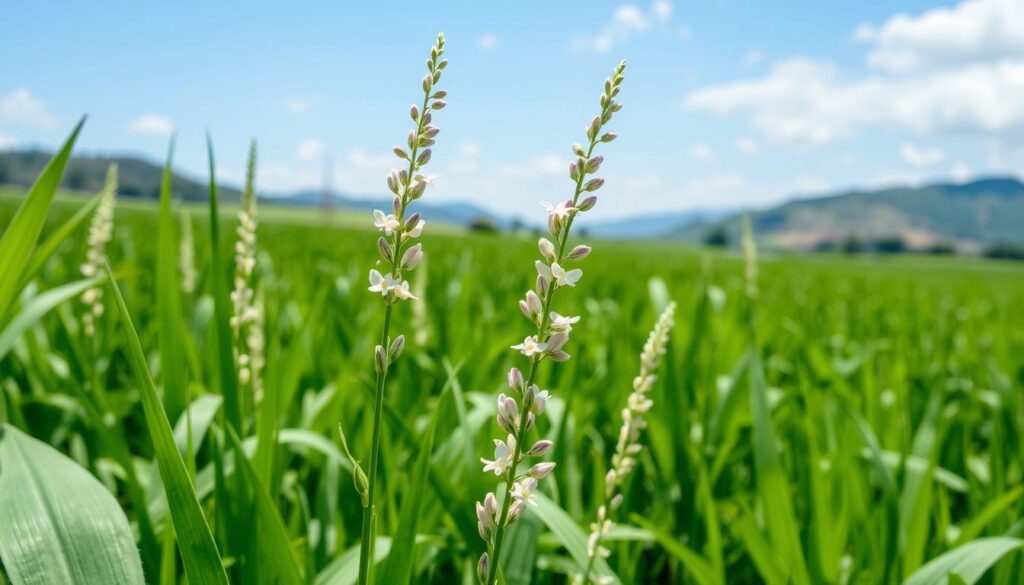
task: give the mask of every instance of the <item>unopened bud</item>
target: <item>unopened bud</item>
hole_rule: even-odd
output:
[[[399,158],[404,160],[408,160],[408,155],[406,151],[400,147],[397,146],[393,148],[394,154]]]
[[[410,187],[408,192],[410,197],[413,199],[417,199],[421,197],[424,192],[427,184],[423,181],[416,180]]]
[[[419,120],[419,110],[417,106],[413,104],[410,108],[410,116],[413,121],[418,122]]]
[[[508,385],[513,391],[522,392],[525,385],[525,380],[521,371],[517,368],[513,367],[510,370],[507,377]]]
[[[600,141],[605,143],[614,141],[618,135],[612,132],[607,132],[601,136]]]
[[[378,239],[378,248],[381,255],[385,260],[392,261],[392,250],[391,246],[383,236]]]
[[[556,258],[556,254],[554,244],[549,240],[545,238],[540,238],[538,242],[539,251],[544,258],[549,262],[553,262]]]
[[[588,173],[596,172],[599,168],[603,161],[603,156],[596,156],[587,161],[586,165],[586,169]]]
[[[536,287],[538,294],[542,296],[546,295],[549,283],[547,278],[543,275],[539,274],[538,275],[536,283]]]
[[[569,174],[570,178],[574,181],[578,179],[579,173],[577,166],[575,162],[570,162],[569,169]]]
[[[423,257],[422,244],[416,244],[406,250],[402,257],[401,266],[402,270],[410,270],[419,264]]]
[[[590,254],[592,250],[592,248],[586,245],[578,245],[567,255],[567,259],[575,261],[581,260]]]
[[[425,149],[418,155],[417,160],[417,164],[422,166],[428,163],[431,158],[431,149]]]
[[[447,102],[442,100],[436,100],[438,101],[434,101],[431,105],[431,108],[435,110],[439,110],[444,109],[444,108],[447,104]]]
[[[600,178],[594,178],[589,181],[584,185],[583,190],[588,192],[595,191],[601,188],[604,183],[604,179]]]
[[[572,149],[575,154],[580,157],[586,157],[586,152],[581,144],[577,143],[572,144]]]
[[[407,139],[407,144],[410,150],[416,147],[418,141],[418,137],[415,130],[410,130]]]
[[[529,476],[535,479],[542,479],[548,475],[549,475],[556,465],[554,462],[541,462],[532,466],[528,472]]]
[[[393,199],[392,212],[396,217],[400,215],[402,211],[403,205],[401,198],[397,197]]]
[[[487,552],[484,552],[480,558],[477,567],[477,576],[480,583],[486,585],[489,575],[489,557]]]
[[[392,362],[399,357],[404,349],[405,343],[405,339],[404,335],[400,335],[393,340],[390,346],[388,354],[389,360]]]
[[[528,453],[531,456],[543,456],[551,450],[553,446],[553,442],[545,439],[537,441],[530,449]]]
[[[375,367],[378,374],[386,373],[388,362],[386,352],[380,344],[375,347]]]
[[[581,201],[577,207],[579,211],[587,211],[593,208],[597,201],[597,197],[592,195],[585,198]]]

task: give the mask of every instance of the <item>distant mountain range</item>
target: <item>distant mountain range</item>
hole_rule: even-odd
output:
[[[969,252],[997,242],[1024,244],[1024,184],[1014,178],[988,178],[961,184],[938,184],[919,187],[898,187],[868,191],[856,191],[791,201],[774,207],[750,212],[757,237],[767,246],[784,249],[816,249],[837,245],[854,237],[863,242],[899,237],[908,247],[921,249],[944,243]],[[723,229],[729,242],[739,242],[740,212],[686,211],[591,223],[586,229],[592,236],[621,239],[671,239],[699,243],[713,230]],[[108,164],[118,162],[121,195],[157,199],[162,167],[145,160],[129,156],[103,157],[77,156],[70,161],[62,185],[75,190],[98,191],[102,185]],[[431,221],[460,225],[486,221],[502,229],[520,225],[515,220],[497,215],[477,205],[465,203],[415,203],[415,208]],[[0,184],[30,186],[52,154],[36,150],[0,152]],[[331,195],[334,208],[358,210],[386,209],[390,204],[389,196],[363,197],[335,193]],[[174,173],[174,193],[188,201],[203,201],[209,195],[205,181]],[[311,207],[323,204],[321,191],[307,190],[261,198],[268,203]],[[235,200],[241,195],[237,188],[218,186],[224,200]]]
[[[871,191],[854,191],[826,196],[796,200],[768,209],[751,212],[752,225],[759,239],[773,247],[785,249],[815,249],[839,244],[851,238],[866,242],[898,237],[911,249],[924,249],[941,244],[950,244],[965,252],[975,251],[986,245],[1001,242],[1024,244],[1024,184],[1014,178],[987,178],[961,184],[937,184],[918,187],[897,187]],[[692,242],[701,241],[714,227],[723,226],[731,242],[738,242],[740,230],[740,214],[736,214],[714,223],[703,222],[680,227],[667,236]]]

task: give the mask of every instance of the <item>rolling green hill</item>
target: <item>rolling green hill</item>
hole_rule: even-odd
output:
[[[753,212],[751,216],[756,233],[765,244],[782,249],[812,249],[838,245],[851,238],[866,242],[898,237],[911,249],[925,249],[941,243],[954,244],[959,250],[971,252],[994,242],[1024,243],[1024,184],[1014,178],[989,178],[962,184],[938,184],[915,188],[909,187],[892,188],[875,191],[856,191],[837,195],[792,201],[773,208]],[[717,222],[707,222],[682,227],[672,232],[669,237],[698,242],[711,230],[720,225],[724,227],[731,242],[738,242],[741,215],[736,214]]]

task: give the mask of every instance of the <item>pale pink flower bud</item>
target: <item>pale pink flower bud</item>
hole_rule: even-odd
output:
[[[402,258],[401,267],[404,270],[410,270],[419,264],[423,257],[422,244],[416,244],[405,251]]]
[[[507,379],[509,388],[517,392],[522,392],[525,385],[525,380],[521,371],[517,368],[513,367],[509,371]]]
[[[410,108],[410,115],[411,119],[415,122],[419,122],[419,110],[417,106],[413,104]]]
[[[578,166],[577,168],[576,162],[571,162],[569,166],[569,174],[570,178],[574,181],[578,179],[579,173]]]
[[[391,246],[383,236],[378,239],[378,248],[381,255],[385,260],[391,260],[392,250]]]
[[[425,190],[426,186],[426,182],[417,180],[410,186],[408,192],[409,196],[413,199],[417,199],[421,197]]]
[[[437,100],[432,103],[431,108],[437,110],[442,110],[447,104],[447,102],[442,100]]]
[[[534,291],[531,290],[526,293],[526,301],[531,312],[534,317],[541,314],[543,310],[543,305],[540,298],[538,296]]]
[[[418,155],[417,160],[417,164],[422,166],[428,163],[431,158],[431,149],[425,149]]]
[[[586,257],[590,254],[592,250],[590,246],[584,245],[578,245],[567,255],[567,259],[575,261],[581,260]]]
[[[538,274],[536,285],[537,290],[540,295],[546,295],[549,283],[547,278],[542,274]]]
[[[601,136],[600,141],[606,143],[611,142],[617,138],[617,134],[611,132],[607,132]]]
[[[598,155],[594,157],[587,161],[586,166],[586,172],[591,173],[596,172],[599,168],[603,161],[603,156]]]
[[[594,178],[589,181],[583,186],[583,190],[590,192],[595,191],[601,188],[604,183],[604,179],[600,178]]]
[[[597,196],[588,196],[582,200],[578,206],[579,211],[587,211],[593,208],[597,201]]]
[[[400,147],[396,146],[393,149],[394,154],[399,158],[404,160],[408,160],[408,155],[406,151]]]
[[[393,361],[399,357],[404,349],[405,343],[405,339],[404,335],[400,335],[395,339],[393,341],[389,349],[388,356],[390,361]]]
[[[482,583],[486,583],[489,576],[489,557],[487,552],[484,552],[480,558],[476,569],[479,582]]]
[[[399,197],[395,197],[393,201],[392,209],[393,213],[396,217],[400,215],[403,207],[402,201]]]
[[[535,457],[544,455],[550,451],[553,446],[553,442],[545,439],[537,441],[529,450],[528,454]]]
[[[586,152],[581,144],[575,142],[572,146],[573,153],[580,157],[586,157]]]
[[[375,368],[378,373],[383,373],[387,370],[388,361],[386,353],[384,349],[380,344],[375,347]]]
[[[529,469],[528,474],[531,478],[542,479],[548,475],[549,475],[556,465],[554,462],[542,462],[536,464]]]
[[[562,348],[568,340],[569,337],[567,333],[560,331],[551,335],[547,341],[547,351],[555,351]]]

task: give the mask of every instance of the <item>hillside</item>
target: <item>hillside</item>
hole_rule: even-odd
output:
[[[941,243],[953,243],[961,250],[970,251],[995,242],[1024,243],[1024,184],[1013,178],[988,178],[961,184],[938,184],[919,187],[900,187],[871,191],[854,191],[843,194],[796,200],[771,208],[753,212],[751,218],[758,237],[770,246],[789,249],[812,249],[838,244],[852,236],[864,242],[900,236],[909,248],[923,249]],[[739,240],[740,214],[734,214],[719,222],[707,222],[680,227],[670,233],[669,237],[697,242],[718,225],[724,226],[732,243]]]
[[[157,199],[159,195],[159,185],[163,170],[161,165],[137,157],[123,156],[108,157],[74,156],[69,163],[61,185],[68,190],[94,192],[102,188],[107,168],[112,161],[119,164],[119,192],[120,196]],[[0,151],[0,185],[28,187],[40,173],[53,154],[31,149],[30,151]],[[481,218],[486,218],[504,227],[507,222],[475,205],[462,203],[433,204],[418,201],[411,207],[430,221],[449,224],[464,225]],[[356,197],[334,193],[331,204],[337,209],[363,211],[375,209],[388,209],[392,203],[390,197]],[[318,191],[305,190],[294,193],[259,194],[262,201],[272,204],[312,207],[322,205],[322,194]],[[205,179],[198,180],[173,172],[173,189],[176,196],[188,201],[202,201],[208,198],[208,186]],[[218,184],[218,193],[224,201],[237,200],[240,196],[239,189]]]

